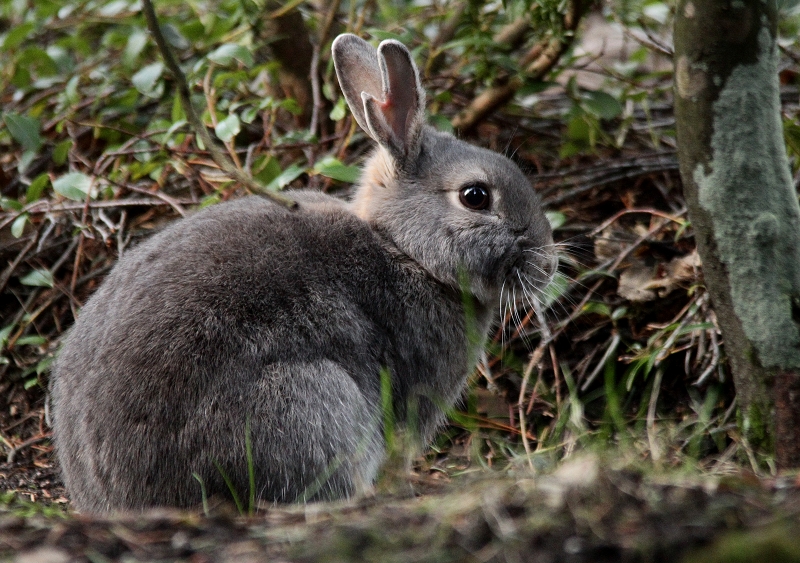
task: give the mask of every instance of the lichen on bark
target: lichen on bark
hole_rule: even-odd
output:
[[[713,106],[713,131],[711,139],[711,160],[707,163],[697,163],[692,176],[698,187],[698,201],[711,218],[720,259],[727,267],[733,307],[748,339],[755,349],[760,363],[767,368],[800,368],[800,331],[792,315],[800,293],[800,208],[793,190],[789,165],[784,147],[776,75],[778,55],[776,46],[765,21],[758,35],[759,63],[737,65],[728,76]]]

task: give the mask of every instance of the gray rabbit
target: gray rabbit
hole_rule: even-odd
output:
[[[257,500],[271,502],[297,502],[350,497],[372,485],[385,453],[382,380],[390,380],[393,417],[425,446],[461,394],[502,300],[540,293],[555,269],[551,231],[534,190],[516,165],[504,157],[425,126],[424,93],[410,52],[397,41],[383,41],[377,49],[349,33],[333,42],[333,59],[341,87],[358,124],[377,144],[351,203],[319,193],[293,192],[299,207],[292,211],[255,196],[213,206],[172,225],[124,256],[81,312],[54,365],[51,388],[54,442],[68,492],[76,510],[93,513],[158,506],[190,507],[201,503],[201,480],[207,494],[229,495],[229,485],[245,499],[250,491],[250,471],[254,472]],[[246,428],[251,439],[253,463],[247,463]]]

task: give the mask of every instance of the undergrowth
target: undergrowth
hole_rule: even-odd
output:
[[[303,186],[346,195],[369,145],[346,113],[328,55],[331,40],[339,31],[356,31],[375,41],[393,36],[411,47],[424,75],[434,125],[444,129],[486,89],[515,75],[522,80],[511,102],[476,126],[471,140],[509,155],[523,167],[544,200],[562,256],[560,271],[540,307],[508,312],[490,337],[467,398],[419,468],[433,472],[474,466],[545,468],[579,448],[622,447],[664,466],[686,465],[720,472],[734,462],[761,471],[772,463],[751,450],[736,432],[735,398],[716,317],[706,293],[678,177],[671,101],[670,4],[635,0],[590,6],[574,43],[544,80],[530,80],[520,71],[539,42],[571,34],[561,24],[565,3],[544,2],[398,3],[372,0],[322,4],[232,0],[210,2],[163,0],[156,5],[165,32],[189,78],[195,104],[236,165],[272,190]],[[161,226],[196,209],[245,194],[228,181],[194,139],[174,94],[175,86],[148,37],[138,2],[127,0],[81,2],[16,0],[0,5],[0,100],[0,319],[0,437],[10,451],[24,446],[33,457],[50,455],[43,409],[48,370],[63,334],[119,255]],[[782,82],[787,87],[782,116],[796,180],[800,161],[800,112],[796,95],[800,54],[797,4],[784,6]],[[311,106],[290,92],[286,71],[292,58],[281,64],[275,25],[297,10],[302,26],[293,37],[297,65],[309,51]],[[519,27],[520,18],[537,24]]]

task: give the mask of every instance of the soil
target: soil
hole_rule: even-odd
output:
[[[64,505],[64,492],[53,466],[2,465],[0,487],[15,492],[13,501],[8,494],[0,511],[0,560],[28,563],[127,561],[237,562],[262,561],[332,562],[357,561],[403,562],[510,561],[541,563],[665,562],[800,561],[800,542],[796,533],[800,519],[800,481],[795,477],[762,480],[746,472],[714,477],[684,476],[624,465],[587,454],[570,459],[551,474],[537,476],[520,469],[501,473],[489,470],[476,471],[454,478],[446,487],[425,485],[425,494],[416,495],[420,483],[394,480],[392,491],[350,502],[298,506],[260,507],[254,516],[239,516],[230,505],[211,499],[210,506],[187,512],[162,511],[97,518],[54,510],[44,514],[40,507]]]

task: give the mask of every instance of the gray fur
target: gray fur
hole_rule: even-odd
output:
[[[384,453],[380,374],[387,367],[391,376],[394,415],[400,425],[412,425],[421,445],[427,443],[443,420],[443,411],[457,401],[482,346],[468,338],[468,321],[485,336],[503,289],[542,289],[552,271],[551,233],[534,192],[518,168],[507,159],[424,126],[417,84],[385,85],[386,76],[418,76],[408,52],[398,42],[383,43],[378,53],[355,36],[342,36],[334,44],[334,62],[351,108],[379,145],[350,204],[318,193],[292,193],[300,208],[292,212],[257,196],[217,205],[174,224],[124,256],[84,308],[67,338],[52,372],[53,427],[56,450],[73,504],[79,511],[100,512],[156,506],[192,506],[201,502],[201,488],[192,473],[199,474],[209,494],[229,494],[219,468],[231,479],[240,497],[248,498],[245,428],[250,420],[258,498],[263,501],[288,502],[349,497],[372,485]],[[406,100],[399,105],[414,115],[366,117],[352,90],[359,85],[383,84],[382,93]],[[458,202],[459,189],[478,180],[491,188],[492,206],[484,211],[469,211]],[[465,299],[473,303],[474,319],[465,317]]]

